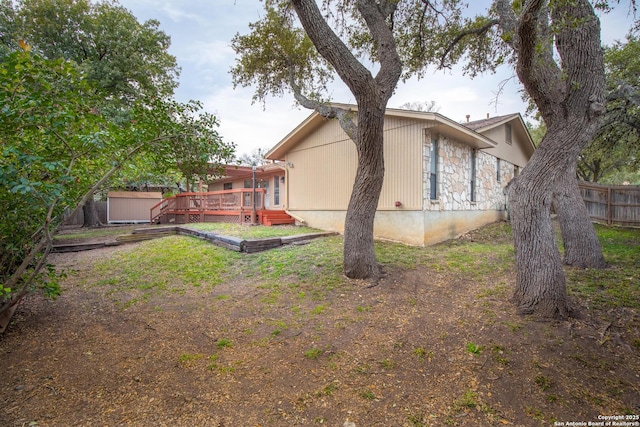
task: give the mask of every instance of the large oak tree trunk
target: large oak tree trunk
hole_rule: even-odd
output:
[[[527,91],[536,104],[548,128],[548,132],[521,174],[510,187],[509,193],[517,269],[516,284],[513,297],[519,313],[550,317],[563,318],[570,314],[566,298],[566,285],[560,253],[556,245],[550,215],[554,194],[568,195],[566,199],[559,200],[561,212],[572,208],[574,194],[567,187],[567,174],[575,175],[578,154],[595,134],[600,125],[604,109],[604,65],[599,22],[590,3],[586,0],[575,0],[549,3],[541,0],[529,0],[522,3],[522,10],[516,13],[508,0],[496,0],[497,10],[500,14],[502,30],[516,36],[512,44],[517,56],[516,72]],[[582,230],[590,221],[573,218],[582,222],[577,229]],[[575,187],[575,177],[570,186]]]
[[[560,216],[564,213],[563,221],[575,221],[575,224],[563,224],[571,245],[579,244],[586,238],[587,228],[592,226],[581,199],[571,198],[566,180],[568,173],[575,173],[575,166],[578,153],[587,142],[591,130],[595,131],[595,123],[588,124],[577,117],[568,117],[566,121],[561,121],[550,128],[540,146],[536,151],[521,175],[515,179],[509,190],[517,270],[516,285],[513,296],[519,314],[535,314],[542,317],[565,318],[571,314],[566,299],[566,285],[561,256],[557,246],[551,220],[551,207],[555,197],[556,204],[562,206]],[[567,213],[566,210],[574,208],[577,201],[582,203],[584,217],[578,217],[576,212]],[[562,189],[562,195],[567,197],[558,197],[557,189]],[[575,177],[569,186],[573,186],[577,190]],[[575,247],[570,253],[575,254]]]
[[[362,109],[359,105],[358,116],[358,124],[359,134],[356,143],[358,155],[358,166],[345,221],[343,260],[345,276],[355,278],[377,277],[378,271],[374,250],[373,233],[374,219],[384,178],[383,141],[384,108],[380,109],[376,106],[368,106]]]
[[[553,190],[557,179],[570,160],[562,150],[562,142],[572,139],[570,135],[563,135],[556,129],[549,129],[548,133],[522,173],[510,184],[509,195],[517,270],[516,285],[512,299],[516,306],[519,314],[535,314],[543,317],[564,318],[570,314],[566,298],[566,286],[562,263],[551,221],[551,207],[553,199]]]
[[[83,216],[84,218],[83,227],[98,227],[103,225],[99,217],[97,210],[96,204],[93,198],[94,197],[90,197],[83,206]]]
[[[356,7],[366,24],[378,49],[377,54],[380,69],[375,77],[359,61],[328,26],[315,0],[292,0],[293,5],[307,34],[319,52],[333,67],[354,96],[358,104],[357,127],[350,120],[341,121],[341,125],[355,143],[358,155],[358,164],[353,188],[345,219],[344,246],[343,259],[345,276],[360,279],[379,276],[379,270],[375,257],[373,234],[373,225],[384,177],[383,142],[384,115],[387,103],[395,88],[402,72],[402,67],[388,19],[397,4],[390,2],[383,8],[379,2],[372,0],[363,0],[356,2]],[[316,106],[316,111],[322,111],[324,107]],[[304,106],[306,100],[300,99]]]
[[[577,185],[575,164],[571,164],[564,172],[557,182],[557,191],[554,196],[553,204],[558,217],[564,246],[564,264],[580,268],[592,268],[601,269],[607,267],[598,238]]]

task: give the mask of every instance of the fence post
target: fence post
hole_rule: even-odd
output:
[[[607,225],[611,226],[610,225],[612,224],[611,205],[611,187],[607,187]]]

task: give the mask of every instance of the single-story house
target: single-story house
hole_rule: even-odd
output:
[[[422,112],[398,109],[387,109],[384,130],[385,177],[374,225],[374,234],[376,238],[423,246],[449,239],[486,224],[506,218],[507,201],[504,189],[510,180],[526,165],[534,150],[534,143],[519,113],[459,123],[435,112]],[[284,210],[298,222],[321,229],[342,232],[357,165],[356,147],[336,120],[329,120],[314,112],[271,149],[265,156],[274,163],[263,170],[262,186],[268,188],[269,207]],[[225,184],[231,189],[232,183],[218,182],[209,187],[210,192]],[[355,111],[357,106],[347,106]]]

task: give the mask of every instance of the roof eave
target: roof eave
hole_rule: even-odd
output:
[[[296,144],[320,125],[325,120],[327,120],[318,113],[314,111],[279,142],[265,154],[265,159],[276,161],[284,161],[289,148]]]
[[[497,146],[496,142],[473,130],[467,128],[461,124],[454,121],[438,113],[432,113],[435,118],[435,124],[429,128],[440,134],[464,143],[476,149],[493,148]]]
[[[485,132],[489,130],[504,124],[515,119],[517,119],[520,123],[524,132],[525,139],[528,140],[527,147],[523,147],[528,151],[529,158],[535,150],[535,145],[525,122],[520,113],[514,113],[514,114],[507,116],[502,120],[485,127],[476,128],[476,132]]]
[[[385,115],[419,120],[434,123],[430,128],[441,134],[463,142],[476,149],[487,148],[492,148],[498,146],[495,142],[474,130],[469,129],[458,123],[438,113],[430,112],[420,112],[407,110],[387,108]],[[294,146],[317,128],[327,119],[322,116],[317,112],[313,112],[277,144],[265,154],[265,158],[276,161],[284,161],[286,153]],[[355,111],[358,107],[348,105],[336,104],[343,108],[350,108]]]

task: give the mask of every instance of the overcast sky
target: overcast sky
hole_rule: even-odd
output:
[[[172,44],[169,50],[176,58],[182,70],[176,96],[179,101],[198,100],[203,102],[206,110],[217,115],[221,123],[219,131],[225,141],[235,142],[238,155],[260,148],[270,148],[276,144],[312,112],[295,106],[291,94],[281,98],[268,98],[265,109],[259,104],[252,105],[253,88],[233,88],[229,70],[235,63],[235,54],[229,44],[235,33],[248,34],[248,23],[257,21],[264,12],[260,0],[119,0],[120,4],[131,11],[142,22],[151,19],[159,19],[161,29],[171,37]],[[496,93],[502,81],[511,77],[513,72],[506,67],[495,75],[483,75],[472,80],[457,71],[429,71],[423,79],[400,83],[388,106],[398,107],[407,102],[422,102],[434,100],[440,108],[439,113],[462,123],[468,113],[473,121],[486,117],[487,113],[493,116],[519,112],[524,115],[526,106],[521,100],[519,82],[514,78],[507,83],[496,104]],[[624,6],[620,6],[614,13],[602,17],[603,43],[608,44],[623,39],[631,21]],[[352,95],[338,79],[331,97],[334,102],[355,103]]]

